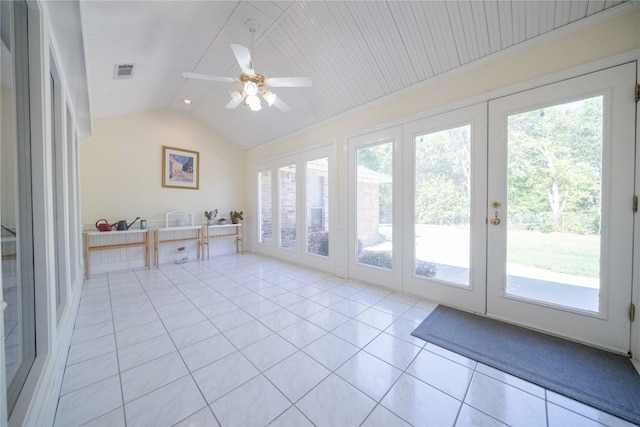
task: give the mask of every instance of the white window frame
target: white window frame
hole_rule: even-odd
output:
[[[335,226],[336,222],[336,188],[337,190],[335,143],[331,143],[314,149],[275,159],[255,165],[254,170],[254,183],[256,190],[255,202],[257,217],[255,230],[256,252],[264,255],[273,256],[295,263],[333,273],[335,269],[336,250]],[[325,257],[307,252],[307,237],[306,194],[306,162],[325,157],[328,158],[329,168],[329,248],[329,255]],[[280,179],[279,168],[295,164],[296,170],[296,247],[291,249],[280,247]],[[272,240],[267,244],[260,242],[260,199],[259,174],[267,170],[271,171],[272,213]]]

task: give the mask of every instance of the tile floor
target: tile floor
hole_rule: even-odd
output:
[[[207,261],[195,261],[180,265],[164,265],[157,269],[130,270],[95,276],[85,282],[60,394],[54,426],[340,426],[406,426],[410,425],[457,426],[560,426],[631,425],[607,414],[410,336],[411,331],[436,307],[433,303],[259,256],[234,254]]]

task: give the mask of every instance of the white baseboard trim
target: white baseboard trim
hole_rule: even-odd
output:
[[[77,283],[71,284],[72,293],[67,308],[64,312],[58,325],[57,338],[54,351],[46,356],[42,369],[28,408],[21,425],[26,426],[50,426],[54,423],[58,400],[65,369],[67,357],[72,336],[75,320],[79,305],[80,297],[82,290],[83,279],[79,278]]]

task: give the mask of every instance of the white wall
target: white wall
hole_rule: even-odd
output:
[[[80,146],[80,172],[82,211],[82,221],[88,230],[95,231],[94,223],[103,217],[112,222],[122,219],[132,220],[137,216],[147,219],[150,225],[161,225],[167,211],[182,209],[193,212],[196,224],[205,222],[204,210],[218,209],[219,217],[227,217],[230,210],[244,210],[246,181],[244,152],[229,143],[196,118],[177,112],[164,110],[153,112],[102,119],[94,121],[94,137]],[[200,152],[200,190],[167,188],[162,187],[162,145]]]

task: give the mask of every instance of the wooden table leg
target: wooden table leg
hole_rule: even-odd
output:
[[[83,248],[84,264],[84,268],[85,278],[89,278],[90,273],[90,269],[89,248],[88,250],[89,244],[89,237],[88,235],[85,231],[83,234]]]
[[[154,264],[158,269],[158,262],[159,256],[158,252],[159,248],[158,241],[158,237],[159,233],[157,229],[155,230],[154,231]]]

